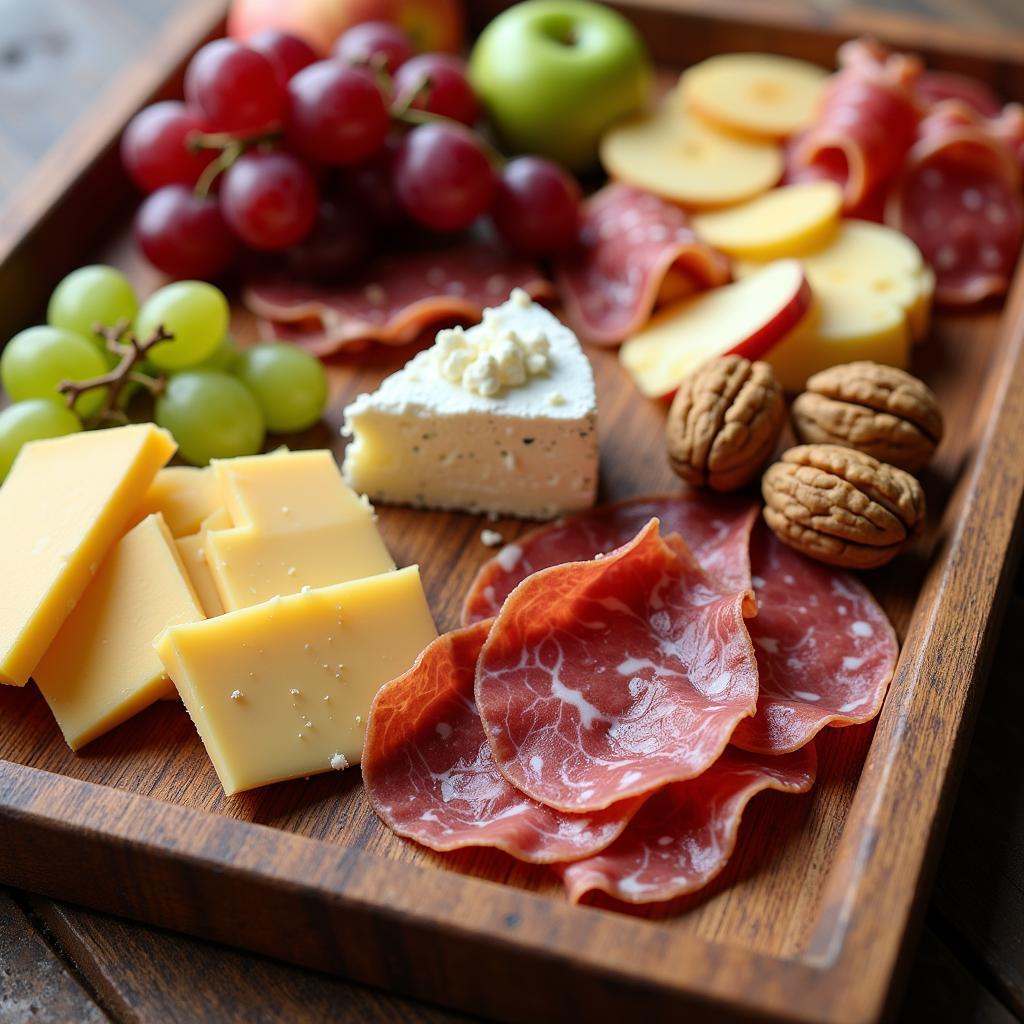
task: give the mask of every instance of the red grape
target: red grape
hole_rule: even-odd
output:
[[[145,192],[152,192],[168,184],[194,185],[205,167],[214,157],[214,152],[208,150],[192,152],[186,147],[189,136],[204,131],[202,116],[179,101],[163,101],[144,108],[129,123],[121,139],[121,157],[126,170],[136,185]]]
[[[271,63],[281,86],[285,87],[287,83],[296,73],[319,59],[317,52],[303,39],[295,35],[268,27],[247,39],[247,45],[265,56]]]
[[[308,237],[287,251],[286,260],[290,273],[299,279],[331,284],[343,280],[361,267],[370,255],[372,247],[371,225],[366,213],[353,201],[337,197],[323,200],[320,204],[316,224]]]
[[[415,51],[411,40],[404,31],[392,23],[381,21],[370,21],[356,25],[342,34],[333,47],[333,55],[348,64],[380,65],[392,76],[404,62],[413,56]]]
[[[498,231],[510,247],[525,255],[534,256],[551,255],[569,248],[576,240],[579,228],[581,192],[577,181],[558,164],[539,157],[525,156],[510,161],[504,168],[491,214]]]
[[[287,131],[289,142],[296,151],[308,159],[327,164],[344,165],[358,163],[381,150],[390,129],[390,114],[380,90],[370,74],[364,70],[346,66],[333,59],[312,64],[295,75],[288,84],[289,110]]]
[[[395,75],[394,82],[397,102],[401,103],[424,86],[418,97],[412,104],[413,108],[450,118],[470,126],[480,118],[481,108],[466,73],[465,63],[456,57],[445,54],[422,54],[404,63]]]
[[[266,130],[280,123],[285,109],[285,95],[274,68],[267,57],[231,39],[218,39],[202,47],[192,59],[186,71],[184,86],[187,101],[202,112],[212,127],[218,131],[248,134]]]
[[[201,198],[184,185],[174,184],[162,187],[146,198],[137,211],[134,226],[135,237],[146,258],[160,270],[173,277],[210,279],[221,273],[233,262],[238,250],[238,242],[225,223],[217,199],[213,197]]]
[[[396,227],[405,220],[405,214],[395,194],[392,181],[393,164],[401,141],[400,136],[390,135],[381,150],[367,161],[341,170],[338,179],[338,192],[363,209],[373,224],[380,228],[388,229]]]
[[[466,128],[453,122],[432,122],[417,126],[404,137],[396,155],[393,172],[393,183],[398,200],[413,220],[435,230],[451,231],[464,229],[489,207],[494,198],[497,185],[495,173],[481,140]]]
[[[318,191],[314,177],[306,165],[292,154],[276,151],[264,152],[253,150],[239,157],[224,174],[220,197],[224,218],[229,226],[247,245],[259,250],[281,250],[299,242],[310,232],[316,219],[318,200]]]

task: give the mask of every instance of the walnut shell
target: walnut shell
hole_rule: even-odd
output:
[[[934,393],[922,382],[903,370],[867,361],[861,361],[833,367],[809,377],[805,392],[794,401],[791,411],[795,433],[801,442],[834,444],[858,449],[882,461],[911,472],[917,471],[931,459],[943,433],[943,419]]]
[[[888,563],[922,526],[925,518],[925,498],[919,482],[908,473],[857,450],[831,445],[801,445],[788,450],[765,473],[761,484],[765,501],[764,518],[771,529],[785,543],[807,555],[828,564],[848,568],[872,568]]]
[[[785,405],[782,390],[770,366],[762,362],[752,362],[735,354],[707,362],[682,382],[669,412],[666,428],[667,455],[673,470],[688,483],[722,492],[738,489],[753,478],[771,457],[785,419]]]

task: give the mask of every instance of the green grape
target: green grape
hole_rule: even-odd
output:
[[[136,318],[135,331],[139,341],[146,341],[160,325],[174,336],[173,340],[155,346],[148,354],[150,361],[160,369],[169,371],[193,367],[213,354],[227,331],[229,319],[229,308],[226,298],[220,290],[208,283],[196,281],[179,281],[161,288],[146,300]]]
[[[180,373],[169,378],[165,390],[156,402],[155,417],[157,424],[169,430],[179,445],[179,454],[187,461],[198,466],[206,465],[211,459],[257,454],[262,447],[264,438],[264,420],[257,401],[243,384],[234,377],[219,371],[203,370]]]
[[[47,308],[47,320],[49,324],[78,334],[97,344],[105,351],[105,342],[93,331],[97,324],[111,328],[120,321],[130,324],[137,313],[138,303],[131,285],[122,273],[112,267],[103,265],[88,265],[73,271],[60,282],[52,294]]]
[[[0,482],[5,478],[22,446],[30,441],[63,436],[81,431],[82,425],[75,413],[58,403],[47,399],[36,398],[16,403],[0,412]]]
[[[224,335],[214,352],[196,365],[183,368],[188,371],[195,370],[216,370],[230,373],[234,373],[240,352],[230,335]]]
[[[304,430],[313,425],[322,415],[327,399],[328,386],[326,373],[320,361],[303,351],[283,342],[271,342],[257,345],[242,352],[235,373],[256,397],[264,416],[268,430],[278,433],[292,433]]]
[[[0,356],[0,380],[11,397],[17,401],[34,398],[62,399],[57,386],[64,380],[78,381],[102,375],[107,372],[108,366],[101,352],[84,337],[53,326],[39,326],[26,329],[10,340]],[[106,397],[106,388],[100,388],[83,393],[75,403],[75,411],[84,419],[99,410]]]

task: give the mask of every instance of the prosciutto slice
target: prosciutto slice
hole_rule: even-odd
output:
[[[508,595],[527,575],[568,561],[585,561],[627,543],[652,518],[659,518],[663,534],[679,533],[706,572],[728,590],[750,589],[749,535],[759,509],[749,500],[728,496],[702,496],[686,494],[668,498],[639,498],[595,509],[574,517],[533,530],[501,550],[478,571],[464,602],[461,621],[468,624],[497,614]]]
[[[346,287],[328,288],[285,280],[257,282],[244,289],[243,300],[249,310],[266,321],[272,334],[276,324],[292,325],[293,329],[283,331],[284,337],[321,357],[342,349],[372,341],[398,345],[412,341],[429,325],[440,322],[479,321],[484,308],[505,301],[514,287],[524,288],[534,299],[552,299],[555,289],[533,263],[506,255],[493,245],[470,242],[450,248],[408,252],[379,258],[367,270],[364,276]]]
[[[638,904],[668,900],[703,888],[723,869],[734,849],[743,811],[754,795],[769,788],[794,794],[809,791],[815,778],[816,758],[812,743],[794,754],[772,757],[749,754],[730,747],[702,776],[665,787],[651,797],[616,841],[599,855],[560,867],[569,900],[577,903],[589,892],[600,890],[623,902]]]
[[[757,669],[743,618],[754,611],[749,591],[724,592],[705,574],[677,534],[663,541],[654,519],[630,543],[593,561],[552,567],[527,577],[506,600],[487,637],[477,667],[475,698],[497,767],[516,788],[552,808],[579,813],[600,810],[629,797],[647,794],[664,784],[698,776],[720,756],[738,722],[753,714],[757,697]]]
[[[576,249],[556,264],[556,279],[570,325],[583,339],[598,345],[616,345],[638,330],[648,319],[659,299],[676,298],[691,291],[721,284],[730,280],[729,260],[697,238],[684,211],[646,191],[621,183],[609,184],[586,202]]]
[[[426,648],[409,672],[385,685],[375,697],[369,718],[362,762],[363,778],[370,801],[381,819],[398,834],[441,852],[465,847],[492,846],[530,863],[569,861],[596,853],[615,840],[643,800],[638,797],[588,815],[567,814],[539,804],[511,786],[496,769],[473,698],[476,663],[492,622],[485,621],[440,637]]]

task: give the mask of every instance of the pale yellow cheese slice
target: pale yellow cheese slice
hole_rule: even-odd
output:
[[[75,751],[161,698],[176,695],[152,643],[169,626],[203,620],[203,612],[181,565],[170,533],[160,513],[149,516],[126,534],[113,548],[35,670],[34,677],[70,747]]]
[[[198,532],[177,539],[175,543],[191,583],[208,618],[223,614],[224,608],[206,558],[205,545],[209,531],[227,529],[232,526],[231,518],[223,508],[216,511],[203,521]]]
[[[279,452],[213,463],[234,528],[209,531],[206,536],[205,557],[225,609],[233,610],[264,602],[272,597],[295,593],[303,587],[322,587],[387,571],[396,568],[377,530],[372,506],[347,487],[330,451]]]
[[[203,521],[224,506],[220,484],[213,470],[208,467],[200,468],[175,466],[161,470],[146,493],[135,518],[136,523],[154,512],[161,512],[172,535],[177,538],[188,536],[198,532]]]
[[[274,782],[343,768],[360,760],[369,705],[381,685],[409,669],[422,649],[437,636],[416,566],[281,598],[199,623],[171,628],[157,642],[157,650],[196,725],[227,795]]]
[[[122,533],[159,469],[169,461],[176,448],[170,434],[151,423],[94,431],[30,443],[22,449],[0,491],[0,564],[3,568],[3,599],[0,603],[0,683],[24,685],[105,558]]]

